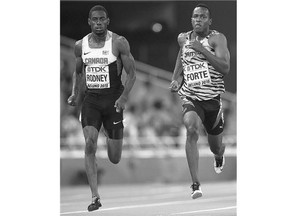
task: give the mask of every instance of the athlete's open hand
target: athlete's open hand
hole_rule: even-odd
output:
[[[169,88],[171,92],[177,92],[179,88],[179,85],[177,80],[174,80],[170,83],[170,87]]]
[[[77,99],[76,95],[74,95],[72,94],[68,99],[67,101],[70,106],[76,106],[76,99]]]
[[[126,99],[125,97],[121,95],[115,102],[114,108],[115,107],[116,108],[116,112],[122,112],[120,111],[125,109],[125,105],[127,101],[127,97]]]

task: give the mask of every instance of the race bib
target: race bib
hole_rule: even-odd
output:
[[[211,83],[211,79],[209,71],[207,62],[199,62],[201,63],[191,64],[190,64],[184,67],[184,79],[185,79],[188,86],[190,88],[197,86],[201,86],[208,83]]]
[[[109,68],[109,66],[107,65],[105,66],[93,65],[91,66],[86,66],[85,70],[86,74],[86,84],[89,89],[101,89],[110,88]]]

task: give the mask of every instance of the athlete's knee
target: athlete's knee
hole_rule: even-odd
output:
[[[120,162],[121,158],[121,151],[115,151],[111,152],[113,151],[108,151],[108,157],[110,161],[114,164],[118,164]]]
[[[91,154],[95,155],[96,151],[96,142],[93,138],[89,137],[88,136],[85,140],[86,145],[85,148],[85,154],[87,155],[91,155]]]
[[[194,124],[191,124],[186,126],[187,134],[187,139],[189,140],[193,140],[197,141],[199,137],[198,127]]]
[[[119,163],[121,159],[121,155],[117,156],[110,156],[109,159],[113,164],[118,164]]]
[[[220,145],[210,145],[210,149],[214,154],[218,154],[219,153],[221,148],[220,149]]]
[[[222,137],[221,133],[220,135],[214,135],[208,134],[208,141],[210,148],[210,149],[213,153],[217,155],[217,154],[221,154],[223,153],[225,149],[225,145],[222,142]]]
[[[112,150],[108,151],[108,157],[110,161],[114,164],[118,164],[120,162],[121,158],[121,151],[110,151]]]
[[[123,140],[114,141],[110,140],[109,139],[108,146],[108,157],[110,161],[114,164],[118,164],[120,162],[121,158],[122,150],[122,146]]]
[[[210,149],[212,153],[213,151],[213,154],[217,155],[220,154],[222,155],[224,153],[225,149],[225,145],[222,143],[220,143],[216,145],[210,145]]]

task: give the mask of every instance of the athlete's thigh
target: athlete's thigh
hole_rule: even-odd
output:
[[[194,111],[189,111],[185,113],[183,117],[183,122],[185,126],[188,133],[199,133],[199,131],[201,127],[201,120],[197,113]]]
[[[83,132],[85,140],[89,139],[89,138],[93,140],[95,142],[97,142],[97,140],[99,132],[94,126],[86,126],[83,128]]]
[[[204,119],[204,113],[200,105],[197,101],[187,101],[183,104],[183,108],[182,111],[184,124],[186,127],[186,128],[190,127],[194,127],[198,129],[200,127],[201,123]]]
[[[101,127],[102,123],[102,116],[100,108],[96,105],[98,104],[93,104],[90,102],[85,98],[82,105],[81,114],[81,122],[83,130],[86,126],[92,126],[99,131]]]
[[[224,122],[224,118],[223,114],[222,103],[220,97],[218,97],[209,101],[205,104],[205,120],[203,123],[208,134],[212,135],[212,137],[215,136],[219,135],[223,132]],[[216,136],[215,141],[217,138]]]
[[[108,154],[111,155],[109,154],[116,155],[121,155],[123,142],[123,139],[112,139],[108,138],[107,146],[108,150]]]
[[[123,127],[124,129],[123,120],[123,111],[119,112],[117,112],[115,107],[114,106],[115,102],[118,97],[113,97],[115,98],[111,98],[105,109],[105,114],[104,114],[102,119],[104,128],[107,134],[110,139],[114,139],[118,140],[123,138]]]

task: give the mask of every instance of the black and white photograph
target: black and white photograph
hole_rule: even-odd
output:
[[[209,216],[285,215],[287,211],[287,126],[286,102],[287,94],[286,51],[288,47],[285,41],[286,8],[283,1],[214,0],[195,1],[111,0],[89,1],[75,0],[17,1],[1,1],[1,99],[1,164],[0,192],[1,216],[20,215],[46,216],[57,215],[87,216],[91,215],[118,216],[170,216],[174,215]]]
[[[237,120],[236,116],[237,92],[236,80],[237,76],[237,27],[236,23],[237,11],[237,1],[61,1],[60,6],[60,91],[60,131],[60,167],[60,188],[61,215],[88,215],[94,212],[98,215],[132,215],[143,216],[193,215],[234,216],[237,211],[236,199],[237,191]]]

